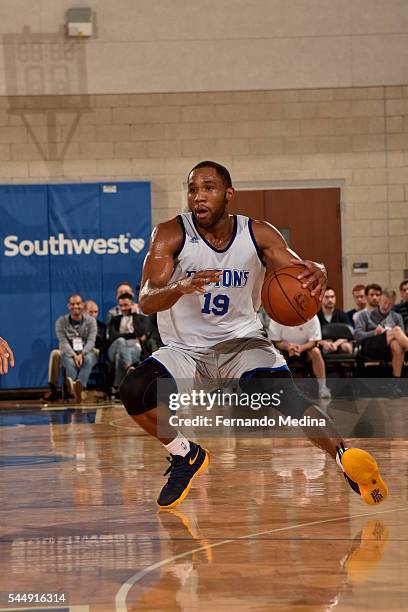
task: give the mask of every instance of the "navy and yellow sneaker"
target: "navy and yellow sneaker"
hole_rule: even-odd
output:
[[[370,505],[375,505],[383,502],[388,497],[388,488],[381,476],[379,472],[378,466],[373,456],[364,450],[356,448],[352,448],[346,449],[342,443],[337,449],[337,454],[336,459],[343,471],[344,477],[352,489],[361,496],[366,503]]]
[[[208,466],[210,460],[208,451],[202,448],[200,445],[190,442],[190,452],[184,457],[177,455],[172,455],[169,459],[170,465],[164,475],[170,474],[167,482],[162,489],[157,500],[158,505],[162,508],[173,508],[183,501],[190,489],[193,479],[204,472]]]

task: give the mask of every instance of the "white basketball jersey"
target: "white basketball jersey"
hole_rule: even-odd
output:
[[[250,218],[240,215],[234,215],[234,226],[231,240],[225,249],[219,250],[209,244],[199,233],[195,226],[192,213],[182,213],[181,218],[184,232],[184,237],[180,252],[175,260],[175,268],[170,283],[189,276],[198,271],[208,269],[222,270],[221,280],[216,283],[209,283],[205,294],[195,293],[184,295],[169,309],[158,313],[158,325],[163,342],[167,345],[183,348],[207,348],[229,339],[258,336],[262,326],[256,313],[260,305],[260,293],[265,273],[265,268],[260,259],[252,232]]]

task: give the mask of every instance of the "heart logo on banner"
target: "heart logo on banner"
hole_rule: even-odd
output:
[[[138,253],[142,251],[145,245],[145,240],[141,238],[134,238],[130,239],[130,246],[132,250],[136,253]]]

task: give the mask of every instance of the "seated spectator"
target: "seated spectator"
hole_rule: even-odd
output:
[[[59,376],[61,365],[61,351],[58,349],[53,349],[50,354],[48,372],[48,381],[49,389],[43,397],[43,401],[50,402],[57,401],[59,398],[58,388],[59,384]],[[98,305],[93,300],[84,301],[84,313],[95,318],[97,323],[97,333],[95,345],[95,349],[97,357],[100,356],[104,348],[106,341],[106,325],[97,319],[99,311]]]
[[[95,319],[97,324],[97,334],[95,344],[95,348],[98,352],[98,357],[100,357],[105,347],[106,341],[106,331],[107,329],[105,323],[98,319],[99,311],[99,306],[95,301],[91,300],[87,300],[84,304],[84,312]]]
[[[125,281],[121,281],[117,286],[116,293],[116,300],[118,301],[120,296],[125,293],[130,294],[132,298],[137,314],[142,314],[141,310],[137,302],[134,301],[135,293],[132,286],[129,282]],[[111,308],[108,313],[107,318],[107,326],[109,326],[110,321],[113,316],[121,315],[121,310],[118,302],[117,305]]]
[[[402,316],[404,324],[405,332],[408,336],[408,279],[401,282],[399,287],[401,299],[401,301],[392,308]]]
[[[289,327],[280,324],[271,319],[267,330],[269,339],[281,350],[287,353],[289,366],[294,357],[311,363],[313,372],[318,382],[319,394],[319,398],[331,398],[331,393],[326,384],[326,377],[325,364],[321,353],[317,345],[322,338],[319,320],[316,314],[310,321],[299,326]]]
[[[365,309],[370,311],[378,307],[378,306],[382,292],[382,288],[379,284],[373,283],[366,286],[364,291],[366,299],[366,304]],[[354,322],[358,314],[357,312],[354,316]],[[362,310],[358,312],[362,312]]]
[[[354,328],[354,322],[353,318],[356,313],[362,310],[366,307],[365,285],[361,284],[356,284],[352,290],[352,294],[356,307],[346,312],[350,323]]]
[[[133,300],[133,296],[129,293],[125,293],[120,296],[118,301],[121,313],[119,315],[112,317],[108,327],[108,354],[109,360],[115,364],[115,376],[113,385],[116,391],[122,381],[129,367],[140,362],[142,354],[142,347],[141,343],[145,341],[148,331],[148,317],[137,313],[136,305]]]
[[[68,300],[68,304],[69,314],[59,317],[56,323],[56,334],[58,339],[62,365],[65,369],[68,394],[75,397],[76,401],[80,402],[82,398],[82,390],[86,388],[91,371],[95,364],[97,359],[94,349],[97,331],[97,327],[96,320],[83,312],[84,308],[82,297],[78,294],[72,294]]]
[[[362,355],[369,358],[392,362],[393,377],[400,378],[404,359],[404,354],[408,349],[408,338],[403,331],[403,321],[401,315],[392,310],[392,307],[395,302],[396,294],[394,290],[383,290],[379,302],[378,306],[370,310],[365,309],[358,313],[355,318],[355,338],[361,345]]]
[[[358,311],[353,315],[353,324],[355,328],[356,319],[359,313],[365,310],[370,311],[378,307],[379,302],[382,291],[382,287],[376,283],[371,283],[373,284],[366,285],[364,291],[366,302],[365,308]]]
[[[335,308],[336,302],[336,297],[334,289],[330,287],[326,287],[322,301],[322,306],[317,315],[321,326],[321,330],[330,323],[341,323],[349,325],[349,320],[346,313],[344,311]],[[318,344],[325,353],[342,353],[351,354],[353,350],[352,343],[345,338],[339,338],[334,341],[321,339]]]

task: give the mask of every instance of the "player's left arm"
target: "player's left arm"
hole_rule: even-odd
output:
[[[289,248],[283,236],[276,228],[266,221],[252,220],[252,227],[254,238],[266,264],[267,272],[271,271],[275,271],[283,267],[292,265],[298,263],[303,265],[306,269],[297,277],[303,281],[303,287],[310,287],[316,284],[311,292],[312,295],[317,295],[322,299],[327,283],[327,272],[325,266],[321,263],[301,259],[296,253]]]
[[[9,365],[14,368],[14,355],[12,350],[8,343],[5,339],[0,337],[0,374],[7,374]]]

